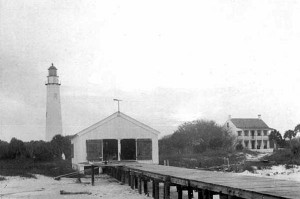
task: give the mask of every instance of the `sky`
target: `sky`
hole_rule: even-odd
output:
[[[141,1],[60,0],[25,0],[0,0],[0,140],[8,141],[13,137],[26,141],[45,139],[46,107],[46,78],[51,62],[57,67],[60,81],[63,135],[71,135],[101,120],[117,111],[117,105],[113,98],[121,99],[120,107],[122,112],[144,123],[161,132],[160,137],[173,133],[182,122],[200,119],[213,120],[222,125],[230,115],[234,118],[256,118],[259,113],[267,124],[283,133],[300,123],[300,67],[300,2],[295,0],[253,0]]]

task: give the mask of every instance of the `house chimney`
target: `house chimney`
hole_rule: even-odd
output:
[[[261,114],[259,114],[258,117],[258,119],[261,119]]]

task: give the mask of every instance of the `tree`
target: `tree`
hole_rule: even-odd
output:
[[[63,152],[68,160],[71,156],[71,142],[69,137],[67,136],[63,136],[58,134],[54,136],[50,143],[52,147],[52,151],[55,156],[59,158],[61,158],[62,154]]]
[[[168,138],[164,138],[164,141],[160,144],[165,144],[170,141],[171,145],[171,148],[175,149],[179,153],[185,152],[190,153],[199,153],[204,152],[207,148],[214,149],[226,148],[231,147],[233,142],[234,138],[231,133],[213,121],[201,120],[195,120],[197,121],[187,122],[179,126],[177,130]],[[162,148],[167,148],[165,147],[159,147]]]
[[[54,155],[53,155],[51,143],[47,142],[41,140],[39,141],[32,141],[28,143],[27,144],[27,150],[29,151],[30,157],[34,159],[34,160],[41,161],[48,161],[52,160]]]
[[[8,154],[9,158],[13,159],[18,158],[25,155],[26,151],[25,145],[24,145],[23,141],[19,140],[15,138],[12,138],[8,146]]]
[[[0,159],[4,159],[8,158],[8,149],[9,143],[5,141],[0,140]]]
[[[300,124],[299,124],[295,127],[294,131],[296,135],[294,136],[296,136],[299,131],[300,133]]]
[[[284,135],[284,139],[289,138],[290,141],[293,137],[295,137],[297,133],[296,132],[296,131],[291,130],[287,130]]]
[[[270,141],[274,141],[278,146],[283,147],[285,146],[285,140],[283,140],[282,136],[279,131],[275,130],[274,130],[270,133],[269,138]]]

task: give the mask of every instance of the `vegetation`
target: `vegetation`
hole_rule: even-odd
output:
[[[187,153],[200,153],[205,151],[209,149],[215,150],[222,149],[227,149],[231,148],[234,138],[226,129],[217,124],[213,121],[199,120],[195,120],[197,121],[189,122],[185,123],[179,126],[177,130],[170,136],[162,138],[159,142],[160,152],[167,154],[171,154],[174,153],[178,154]]]
[[[269,140],[274,142],[275,144],[276,142],[277,147],[282,148],[286,147],[285,146],[285,141],[282,137],[282,136],[280,132],[276,130],[274,130],[270,133],[269,138]]]
[[[272,155],[265,157],[264,161],[246,161],[245,155],[248,154],[254,155],[257,153],[243,148],[241,144],[235,142],[235,137],[213,121],[197,120],[198,121],[188,122],[180,125],[174,133],[159,140],[160,164],[164,164],[164,160],[169,160],[169,165],[190,168],[207,168],[219,170],[223,168],[225,164],[230,164],[230,168],[227,168],[228,171],[242,171],[246,170],[250,171],[254,168],[263,168],[278,164],[300,164],[300,142],[299,138],[295,138],[297,132],[300,132],[300,125],[296,125],[295,130],[287,130],[283,137],[278,130],[273,130],[269,136],[269,139],[275,142],[278,149]],[[289,141],[286,140],[288,137]]]
[[[30,178],[35,178],[35,174],[39,174],[48,176],[52,177],[64,174],[73,172],[71,165],[71,162],[68,160],[63,160],[59,159],[48,161],[36,161],[32,159],[26,158],[21,158],[19,159],[12,159],[0,160],[0,175],[3,176],[18,176]]]
[[[36,141],[24,142],[13,137],[10,142],[0,141],[0,159],[13,159],[26,158],[33,159],[37,161],[49,161],[55,159],[60,159],[64,152],[66,159],[71,159],[71,142],[68,136],[55,135],[51,141],[52,142],[47,142],[40,140],[41,141]]]
[[[175,166],[186,167],[190,168],[199,167],[207,167],[224,164],[224,157],[228,157],[233,150],[233,143],[235,138],[231,134],[231,133],[221,126],[212,121],[200,120],[185,123],[179,126],[177,130],[171,135],[163,138],[159,140],[160,162],[162,164],[164,160],[169,160],[170,165]]]
[[[284,139],[289,138],[289,140],[293,140],[291,139],[294,138],[296,136],[297,132],[292,130],[287,130],[284,135]]]
[[[65,136],[57,135],[49,142],[41,141],[36,141],[24,142],[13,137],[10,142],[0,141],[0,175],[7,176],[13,176],[17,175],[25,177],[34,177],[33,173],[34,174],[41,174],[49,176],[55,176],[73,171],[71,167],[71,145],[70,136]],[[65,154],[66,160],[62,160],[62,154]]]

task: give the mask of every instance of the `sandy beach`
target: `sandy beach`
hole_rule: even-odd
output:
[[[138,194],[136,190],[132,190],[128,185],[121,185],[121,183],[110,177],[106,175],[102,175],[98,176],[95,180],[95,186],[91,186],[89,178],[81,178],[82,183],[77,183],[76,179],[68,178],[62,178],[61,180],[57,181],[50,177],[40,175],[36,175],[37,179],[32,178],[14,177],[6,177],[5,176],[6,180],[0,182],[0,198],[47,198],[51,199],[56,198],[74,198],[78,199],[83,198],[100,198],[115,199],[120,198],[129,199],[139,199],[148,198],[144,195]],[[61,190],[68,192],[88,192],[91,194],[61,195],[60,192]]]
[[[137,199],[150,198],[143,194],[138,194],[137,190],[132,190],[128,185],[124,185],[109,176],[104,174],[101,174],[95,178],[95,186],[91,186],[90,182],[91,182],[90,178],[81,178],[81,183],[78,183],[76,178],[63,178],[58,181],[53,179],[53,178],[40,175],[36,175],[36,178],[12,177],[5,176],[6,180],[0,181],[0,198],[52,198],[73,198],[77,199],[84,198],[99,198],[116,199],[120,198],[127,199]],[[247,175],[277,179],[291,180],[300,182],[300,167],[298,166],[288,169],[283,165],[277,165],[279,166],[274,166],[269,169],[257,170],[253,173],[246,171],[239,175]],[[171,197],[176,199],[176,188],[172,186],[171,193]],[[84,194],[60,194],[61,191],[72,193],[84,192]],[[184,194],[183,198],[187,198],[187,194]]]

